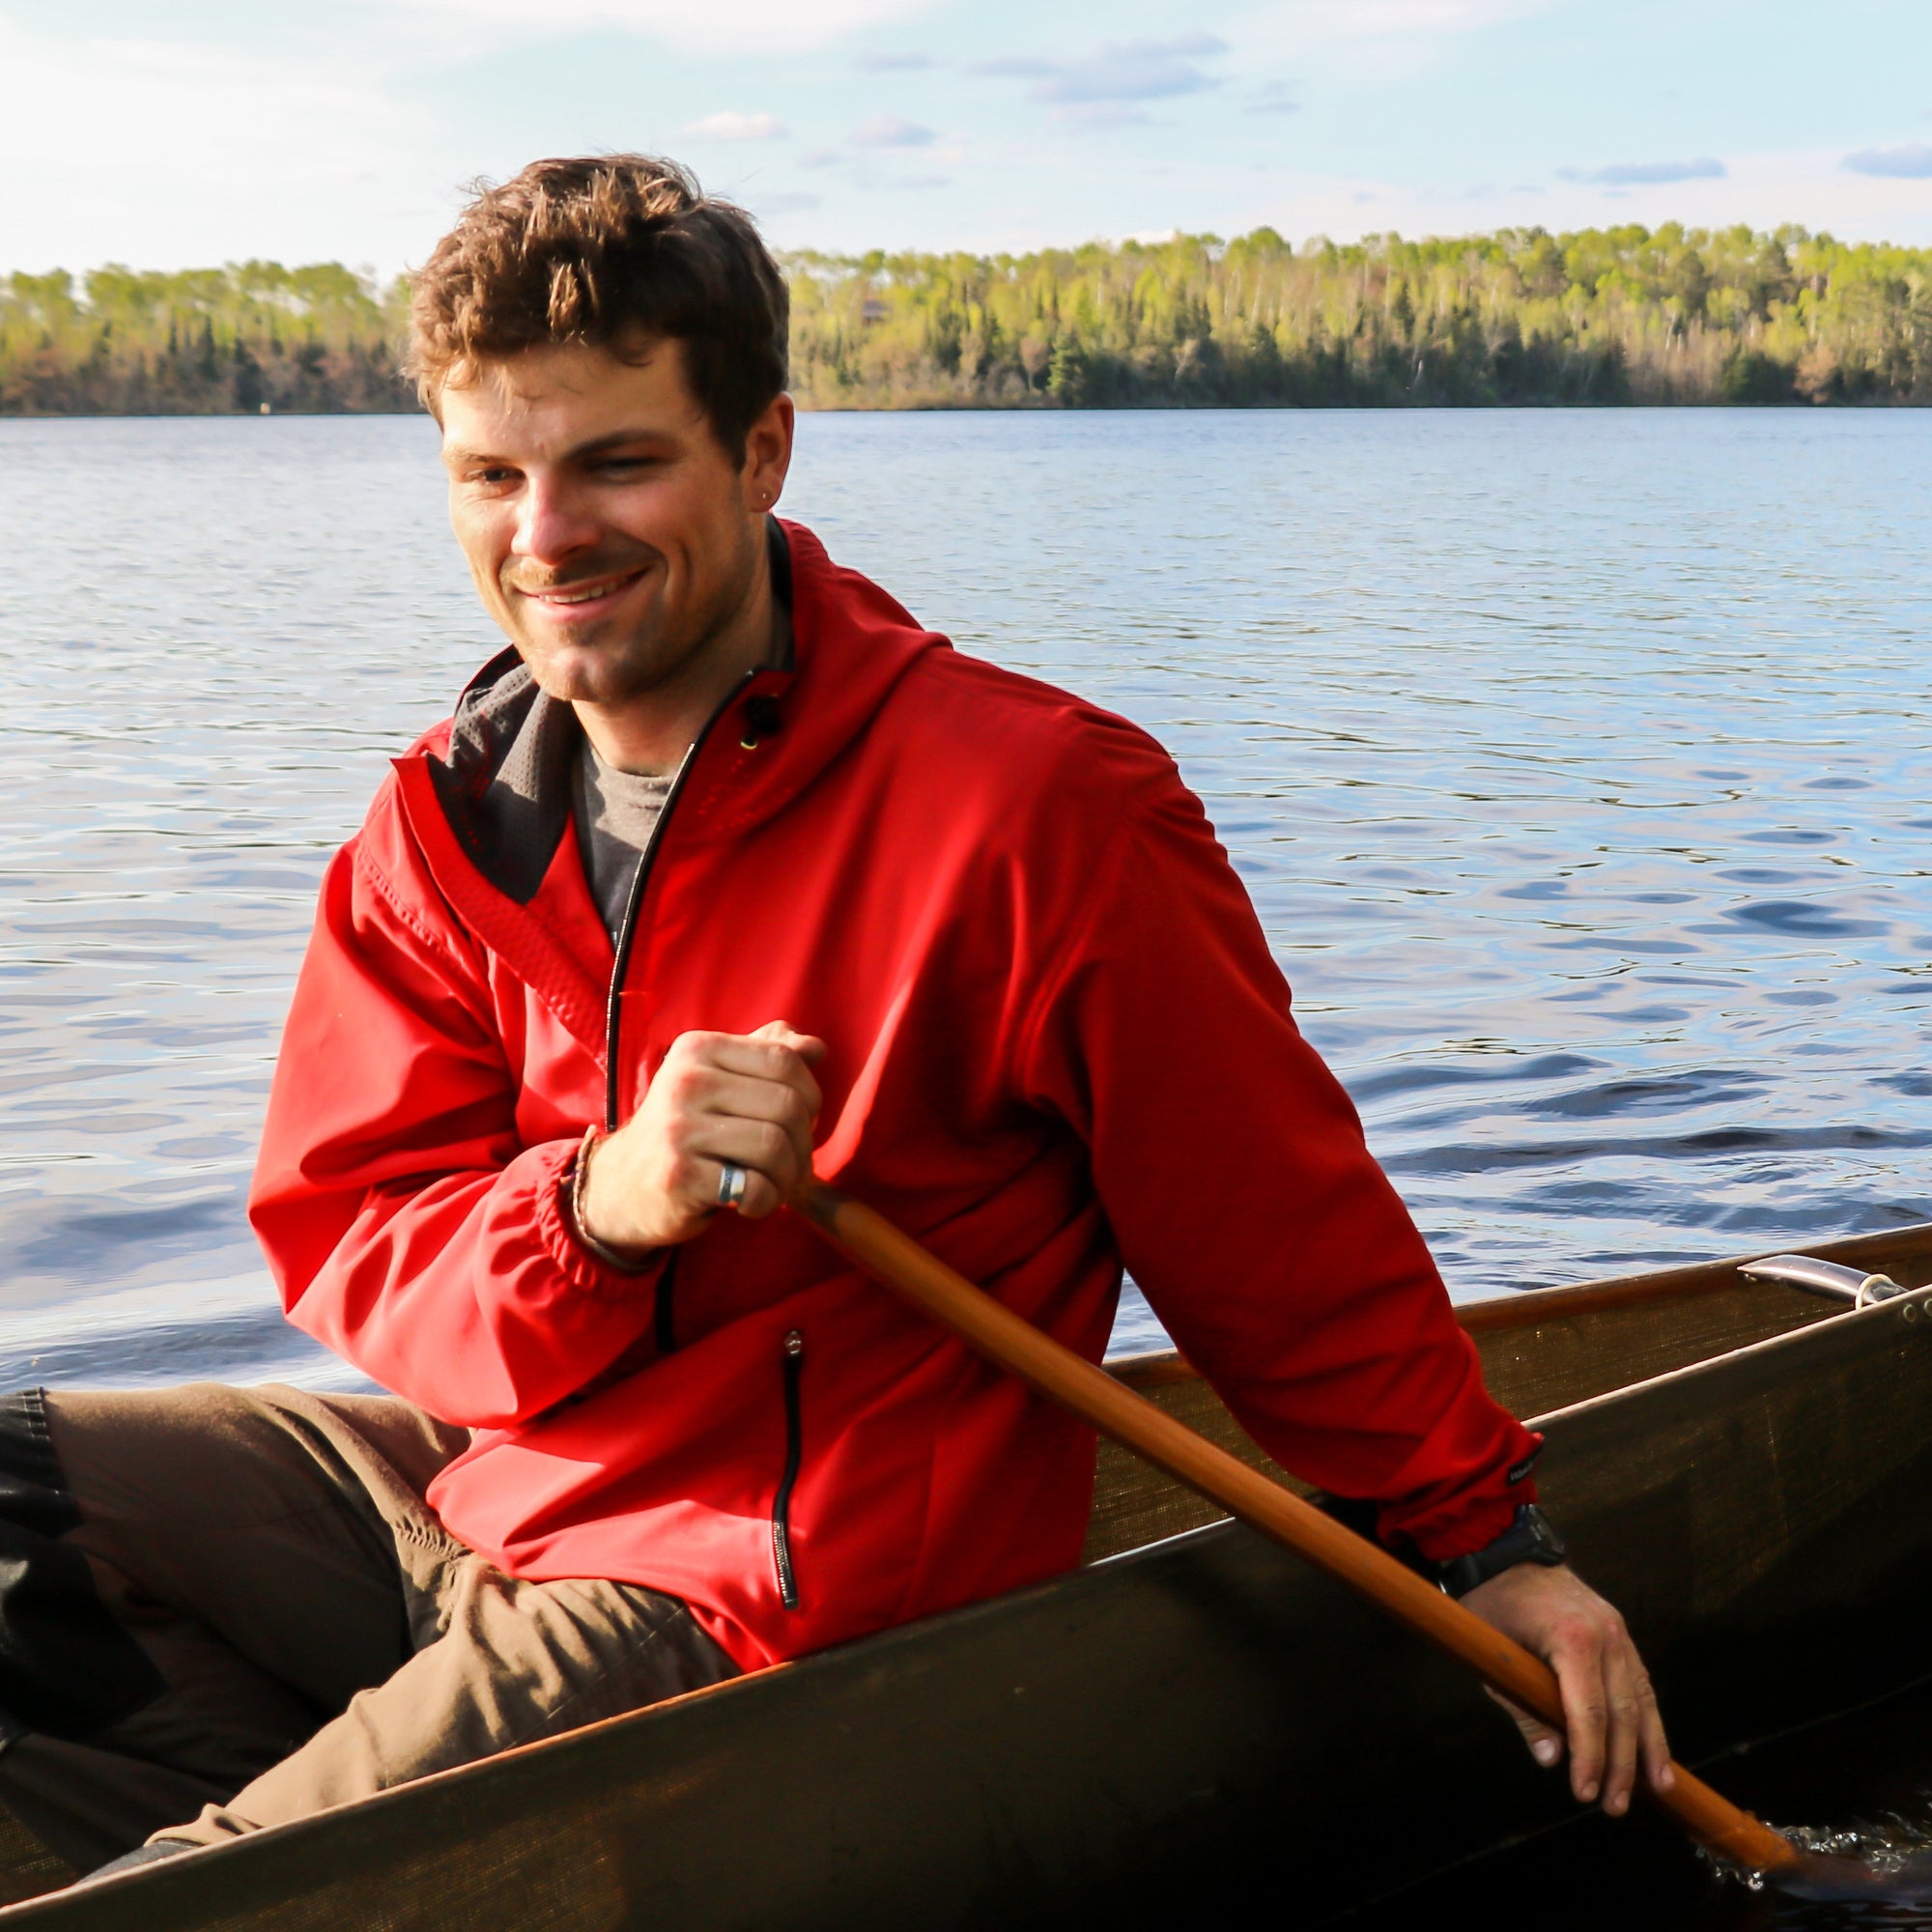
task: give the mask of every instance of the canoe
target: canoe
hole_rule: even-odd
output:
[[[1574,1813],[1558,1779],[1535,1770],[1502,1716],[1446,1661],[1266,1543],[1103,1445],[1086,1565],[1051,1582],[695,1694],[78,1893],[51,1893],[0,1910],[0,1932],[360,1932],[823,1928],[1204,1923],[1261,1899],[1277,1918],[1314,1923]],[[1540,1486],[1581,1571],[1623,1607],[1656,1675],[1679,1755],[1690,1762],[1829,1717],[1932,1672],[1922,1611],[1932,1585],[1932,1292],[1864,1304],[1742,1273],[1732,1261],[1509,1296],[1461,1308],[1495,1394],[1548,1435]],[[1264,1461],[1185,1363],[1169,1353],[1116,1362],[1114,1373],[1251,1461]],[[1932,1224],[1814,1245],[1807,1252],[1921,1292],[1932,1279]],[[43,1889],[59,1875],[20,1841],[0,1847],[8,1896]]]

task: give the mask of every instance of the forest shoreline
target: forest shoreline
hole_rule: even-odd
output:
[[[1000,402],[953,400],[816,403],[797,398],[800,415],[880,414],[1075,413],[1081,416],[1161,412],[1216,413],[1385,413],[1402,412],[1553,413],[1567,412],[1728,412],[1739,409],[1802,411],[1810,408],[1861,412],[1911,412],[1932,407],[1932,398],[1831,399],[1814,405],[1797,397],[1758,403],[1717,400],[1652,401],[1524,400],[1479,402],[1208,402],[1182,400],[1066,405],[1051,398]],[[318,419],[333,417],[403,417],[428,414],[420,403],[410,401],[392,405],[323,404],[250,411],[234,408],[67,408],[39,411],[0,407],[0,421],[107,421]]]
[[[1932,405],[1932,250],[1841,242],[1796,227],[1710,231],[1664,224],[1551,235],[1538,228],[1415,242],[1387,234],[1344,246],[1319,238],[1297,249],[1269,228],[1229,241],[1209,234],[1008,256],[790,254],[792,389],[804,408],[866,409]],[[172,274],[108,267],[77,278],[63,271],[0,279],[0,416],[406,413],[418,406],[405,365],[408,282],[381,286],[339,266],[251,262]]]

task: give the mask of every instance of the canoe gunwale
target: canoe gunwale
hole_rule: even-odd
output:
[[[1815,1346],[1823,1335],[1853,1323],[1889,1321],[1895,1324],[1919,1325],[1932,1334],[1932,1284],[1926,1284],[1892,1298],[1861,1306],[1829,1307],[1817,1320],[1779,1335],[1771,1336],[1650,1378],[1643,1378],[1527,1419],[1539,1431],[1581,1418],[1634,1397],[1674,1384],[1689,1384],[1725,1370],[1744,1357],[1768,1358],[1779,1351]]]
[[[1713,1262],[1688,1264],[1631,1276],[1603,1278],[1564,1288],[1526,1291],[1459,1306],[1456,1311],[1460,1323],[1470,1332],[1528,1325],[1555,1315],[1585,1314],[1680,1296],[1688,1297],[1746,1285],[1772,1288],[1777,1285],[1747,1283],[1739,1270],[1771,1256],[1793,1251],[1788,1241],[1748,1253]],[[1870,1266],[1900,1252],[1924,1254],[1932,1263],[1932,1221],[1871,1234],[1806,1243],[1802,1252],[1822,1259]]]
[[[1532,1326],[1555,1317],[1568,1318],[1677,1298],[1688,1299],[1747,1286],[1776,1290],[1776,1284],[1751,1282],[1740,1271],[1756,1262],[1792,1250],[1788,1241],[1738,1256],[1675,1265],[1635,1275],[1599,1278],[1565,1287],[1523,1291],[1454,1305],[1454,1316],[1465,1332],[1480,1333]],[[1818,1258],[1875,1268],[1880,1263],[1894,1260],[1898,1251],[1922,1252],[1932,1268],[1932,1221],[1879,1232],[1806,1243],[1802,1252]],[[1109,1357],[1107,1370],[1131,1387],[1146,1390],[1200,1379],[1200,1374],[1179,1351],[1169,1348]]]

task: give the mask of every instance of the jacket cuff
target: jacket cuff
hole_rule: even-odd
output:
[[[583,1292],[628,1301],[654,1288],[668,1251],[656,1250],[635,1265],[613,1264],[593,1252],[579,1235],[569,1206],[581,1143],[573,1141],[554,1143],[548,1152],[536,1190],[535,1218],[537,1236],[568,1282]]]
[[[1383,1533],[1409,1543],[1432,1563],[1446,1562],[1483,1549],[1511,1527],[1519,1507],[1538,1501],[1532,1471],[1545,1442],[1539,1434],[1518,1430],[1521,1452],[1512,1463],[1492,1470],[1449,1500],[1430,1508],[1423,1523],[1394,1527],[1388,1519],[1404,1512],[1385,1510],[1382,1516]]]

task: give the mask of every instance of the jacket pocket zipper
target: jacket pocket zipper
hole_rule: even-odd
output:
[[[772,1539],[775,1570],[781,1603],[787,1610],[796,1609],[800,1603],[791,1547],[790,1504],[802,1456],[802,1436],[800,1392],[804,1348],[803,1332],[794,1328],[783,1335],[781,1361],[785,1411],[786,1444],[782,1473],[773,1501]]]
[[[653,1307],[653,1339],[660,1356],[668,1355],[675,1350],[675,1284],[678,1259],[683,1251],[681,1247],[673,1247],[667,1258],[659,1277]]]

